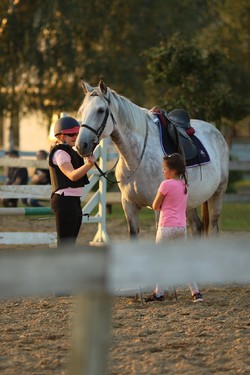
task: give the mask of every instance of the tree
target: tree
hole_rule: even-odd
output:
[[[222,52],[230,61],[232,65],[231,73],[228,77],[231,87],[233,87],[234,92],[237,97],[239,102],[245,102],[245,107],[249,108],[250,102],[250,31],[249,27],[250,21],[250,5],[249,0],[242,0],[238,2],[233,0],[210,0],[208,3],[208,17],[214,20],[196,36],[196,40],[200,47],[212,51],[216,49]]]
[[[81,76],[91,83],[97,83],[101,74],[109,85],[142,106],[153,106],[159,99],[159,93],[150,91],[146,79],[147,71],[143,51],[162,45],[174,34],[179,31],[182,39],[195,42],[194,46],[202,50],[202,59],[205,59],[204,50],[220,61],[218,50],[231,61],[230,74],[235,87],[234,92],[242,103],[243,92],[247,97],[243,84],[247,79],[249,65],[246,59],[249,40],[247,8],[247,0],[243,0],[235,5],[231,0],[158,0],[153,2],[148,0],[97,0],[93,1],[79,0],[1,0],[0,5],[0,111],[4,110],[12,113],[15,118],[24,111],[39,110],[46,114],[49,122],[53,112],[77,110],[82,96],[80,81]],[[241,20],[244,31],[244,38],[239,34]],[[243,56],[240,52],[244,46],[244,70],[241,63]],[[223,42],[215,43],[221,31]],[[233,39],[234,53],[228,48]],[[229,87],[223,81],[223,90]],[[234,31],[229,33],[231,23]],[[234,11],[237,16],[235,21],[233,18]],[[160,87],[164,94],[166,87]],[[240,42],[237,50],[237,37]],[[210,33],[212,42],[207,38]],[[213,45],[219,47],[214,50]]]
[[[189,36],[194,27],[202,27],[206,6],[202,0],[197,0],[194,4],[193,0],[173,1],[160,0],[153,2],[146,0],[129,0],[125,2],[121,0],[96,0],[92,2],[79,0],[45,0],[41,2],[37,0],[2,0],[0,10],[1,18],[4,22],[0,36],[0,46],[3,53],[3,61],[2,66],[5,71],[5,80],[2,86],[8,90],[14,83],[14,89],[20,93],[19,98],[22,110],[40,109],[50,117],[53,111],[70,110],[78,106],[77,98],[80,94],[79,78],[83,75],[89,82],[96,82],[102,74],[110,85],[141,104],[145,104],[148,98],[144,83],[146,71],[141,54],[143,50],[147,49],[181,26]],[[192,13],[199,10],[201,15],[192,22],[191,29],[189,18]],[[10,97],[16,96],[13,91]],[[10,103],[9,97],[6,102]]]
[[[193,118],[199,118],[211,122],[216,122],[219,126],[240,117],[242,113],[240,110],[241,106],[236,97],[228,79],[232,68],[231,64],[224,54],[217,50],[211,51],[202,50],[196,46],[191,42],[184,40],[178,33],[158,46],[148,50],[145,54],[147,59],[148,75],[148,80],[152,84],[154,91],[160,93],[160,101],[159,105],[163,106],[167,111],[177,108],[185,108]]]
[[[25,36],[27,31],[27,24],[25,16],[24,18],[23,6],[19,6],[19,1],[10,1],[4,0],[1,2],[0,13],[1,16],[0,21],[0,46],[1,50],[0,67],[1,100],[1,113],[6,112],[10,113],[10,134],[14,137],[10,141],[10,143],[17,143],[19,126],[18,126],[20,107],[23,100],[22,90],[24,92],[26,91],[20,88],[23,82],[23,78],[26,73],[26,69],[24,55]]]

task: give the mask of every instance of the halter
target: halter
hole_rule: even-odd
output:
[[[113,167],[109,170],[105,172],[103,172],[96,162],[94,163],[101,176],[105,178],[108,181],[112,183],[120,183],[130,178],[136,171],[139,167],[144,155],[146,147],[148,136],[148,123],[146,120],[146,132],[142,151],[138,164],[131,173],[130,175],[121,180],[117,181],[111,180],[111,179],[107,177],[107,174],[113,170],[116,166],[118,162],[119,158],[119,156]],[[115,127],[116,122],[114,118],[112,113],[110,112],[109,108],[106,108],[104,118],[100,127],[96,130],[86,124],[81,124],[80,127],[86,128],[93,132],[96,136],[96,139],[92,142],[97,145],[98,145],[100,141],[100,138],[106,126],[107,120],[110,114],[112,120]],[[91,96],[99,96],[99,95],[95,89],[90,95]],[[103,97],[107,102],[110,107],[110,100],[104,95],[102,95]]]

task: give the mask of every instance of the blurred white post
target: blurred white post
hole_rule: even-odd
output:
[[[77,307],[74,320],[73,333],[73,340],[71,362],[70,374],[75,375],[103,375],[107,373],[107,359],[108,353],[110,332],[111,300],[111,294],[107,293],[108,267],[108,247],[94,249],[95,252],[99,252],[99,256],[102,260],[103,266],[103,272],[100,278],[100,282],[98,290],[95,293],[91,292],[86,292],[77,297]]]

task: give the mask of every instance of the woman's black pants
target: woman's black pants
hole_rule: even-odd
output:
[[[57,240],[57,246],[59,247],[65,245],[71,245],[75,246],[77,237],[79,233],[81,225],[82,219],[82,213],[80,197],[68,196],[61,195],[57,194],[53,194],[51,201],[51,207],[55,215],[56,220]]]

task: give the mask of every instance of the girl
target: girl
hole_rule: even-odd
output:
[[[71,117],[63,117],[57,120],[54,129],[54,134],[58,141],[58,144],[54,146],[51,150],[49,158],[49,168],[52,187],[51,203],[51,207],[55,215],[56,220],[57,242],[58,247],[69,243],[74,246],[79,232],[82,220],[81,198],[83,186],[89,183],[86,173],[91,169],[95,162],[95,156],[90,156],[86,158],[86,164],[76,151],[73,149],[80,127],[78,121]]]
[[[186,211],[188,195],[187,186],[187,178],[185,162],[182,156],[177,153],[168,156],[164,156],[162,165],[163,167],[163,172],[165,179],[160,185],[156,196],[151,207],[155,210],[160,210],[159,223],[156,236],[156,243],[160,243],[169,240],[182,239],[186,240],[187,236],[186,219]],[[193,302],[202,302],[202,296],[197,285],[194,283],[189,286],[192,296]],[[164,300],[164,289],[158,285],[157,285],[153,294],[153,299],[158,300]]]

